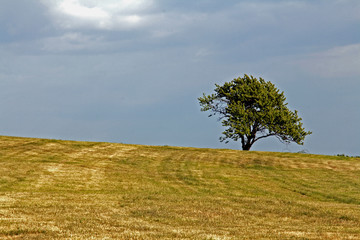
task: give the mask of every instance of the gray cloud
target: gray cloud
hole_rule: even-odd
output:
[[[298,109],[307,127],[314,132],[305,145],[313,153],[336,153],[359,154],[357,147],[348,143],[357,141],[360,134],[347,119],[360,121],[360,114],[355,110],[360,100],[358,94],[360,32],[358,32],[360,4],[358,0],[306,1],[186,1],[137,1],[140,5],[133,5],[131,1],[56,0],[52,1],[16,0],[3,3],[0,13],[0,75],[1,117],[2,134],[88,140],[117,141],[147,144],[161,144],[212,147],[227,147],[217,141],[222,129],[214,119],[207,119],[205,114],[200,113],[196,99],[204,92],[211,93],[215,83],[221,83],[246,73],[272,81],[286,94],[291,107]],[[284,146],[273,140],[258,144],[254,149],[282,151]],[[342,138],[347,138],[349,142],[338,143],[329,138],[329,131]],[[228,146],[237,149],[237,142]],[[29,9],[18,15],[19,9]],[[300,149],[291,145],[292,150]]]
[[[313,53],[307,56],[299,62],[306,70],[311,72],[322,77],[332,78],[334,77],[338,78],[360,76],[360,43],[358,44],[352,44],[344,46],[337,46],[327,50],[319,52]]]
[[[45,8],[39,1],[31,0],[18,0],[14,1],[10,1],[2,2],[0,10],[0,27],[2,31],[0,33],[0,44],[13,43],[22,43],[39,39],[48,35],[51,30],[50,28],[52,27],[49,23]]]

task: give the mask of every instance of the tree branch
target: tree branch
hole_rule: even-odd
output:
[[[260,139],[265,138],[271,136],[276,136],[276,133],[269,133],[269,134],[261,136],[255,139],[253,143],[254,143]]]

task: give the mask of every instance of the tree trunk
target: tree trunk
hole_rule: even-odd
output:
[[[245,151],[249,151],[252,145],[249,141],[247,144],[246,142],[246,144],[242,146],[242,149]]]
[[[244,136],[242,139],[242,149],[245,151],[249,151],[251,147],[254,142],[253,139],[255,138],[255,134],[251,135],[253,136],[246,136],[246,139]]]

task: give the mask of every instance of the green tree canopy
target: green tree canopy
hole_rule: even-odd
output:
[[[274,84],[261,78],[258,79],[245,74],[243,78],[240,77],[230,82],[227,82],[222,86],[216,84],[215,93],[198,98],[201,107],[201,111],[211,111],[209,117],[218,114],[223,126],[226,128],[219,140],[228,142],[228,139],[241,140],[243,150],[249,150],[254,143],[259,140],[273,135],[283,142],[293,142],[302,145],[306,136],[312,132],[306,132],[302,125],[301,120],[296,110],[293,112],[288,109],[284,93],[279,91]]]

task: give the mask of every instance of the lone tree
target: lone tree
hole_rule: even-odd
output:
[[[228,139],[241,140],[243,150],[249,150],[256,141],[270,136],[274,136],[284,143],[294,142],[298,144],[302,145],[306,135],[312,134],[306,131],[302,126],[301,119],[298,115],[296,110],[293,112],[288,109],[284,93],[279,91],[272,83],[261,78],[257,79],[251,76],[245,74],[243,78],[240,77],[230,82],[227,82],[222,86],[216,84],[215,93],[210,95],[204,95],[198,99],[201,106],[201,111],[211,111],[209,117],[217,114],[220,115],[219,120],[222,120],[222,125],[227,128],[223,133],[224,136],[220,137],[220,141],[224,141]]]

